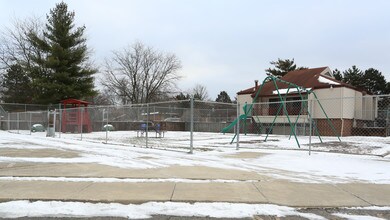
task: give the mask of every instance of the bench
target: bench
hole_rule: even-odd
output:
[[[144,133],[146,133],[147,128],[148,130],[148,132],[153,131],[154,131],[156,135],[156,139],[158,137],[160,138],[165,136],[165,130],[164,132],[161,128],[161,125],[159,123],[154,125],[152,123],[147,126],[147,124],[146,123],[142,123],[139,130],[137,130],[137,137],[143,137]]]

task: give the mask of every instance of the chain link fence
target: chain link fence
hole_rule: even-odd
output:
[[[9,130],[17,132],[23,132],[30,131],[33,124],[36,124],[40,123],[47,124],[47,113],[48,105],[38,105],[20,104],[16,104],[0,103],[0,130]]]
[[[58,138],[68,138],[129,146],[165,149],[192,152],[192,148],[199,150],[208,150],[220,147],[262,147],[266,142],[292,140],[285,144],[292,148],[296,144],[310,144],[317,141],[330,143],[338,141],[338,137],[346,137],[353,138],[359,136],[374,136],[383,137],[390,136],[390,95],[378,96],[366,96],[338,99],[318,99],[311,97],[305,100],[292,97],[286,100],[272,99],[258,103],[243,105],[213,102],[195,101],[188,100],[118,106],[65,107],[61,105],[51,106],[0,104],[0,126],[2,130],[19,133],[54,136]],[[51,135],[46,131],[49,126],[56,133]],[[43,129],[32,129],[37,124],[42,125]],[[242,116],[245,107],[248,115]],[[236,134],[238,126],[241,134]]]
[[[269,102],[255,103],[246,123],[249,124],[244,132],[263,134],[268,134],[291,135],[294,133],[299,136],[307,136],[311,134],[323,136],[390,136],[389,130],[390,126],[390,95],[385,96],[364,96],[351,98],[335,99],[319,99],[311,98],[304,100],[298,98],[294,99],[280,101],[279,99],[270,99]]]

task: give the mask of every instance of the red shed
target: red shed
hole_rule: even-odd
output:
[[[82,132],[80,131],[87,132],[92,132],[92,129],[91,122],[87,107],[89,103],[85,101],[74,99],[68,99],[61,101],[61,102],[63,106],[62,113],[62,132]]]

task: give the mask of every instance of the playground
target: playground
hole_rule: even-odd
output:
[[[349,99],[320,100],[309,90],[271,78],[277,92],[277,99],[243,105],[189,100],[121,106],[88,106],[87,101],[69,100],[45,110],[29,110],[30,106],[24,106],[24,111],[8,111],[16,107],[3,105],[0,138],[0,197],[0,216],[12,217],[35,216],[82,216],[87,217],[106,216],[135,218],[141,216],[148,218],[154,215],[201,216],[249,218],[255,216],[290,217],[294,219],[321,219],[351,216],[350,207],[364,210],[354,215],[360,218],[389,216],[390,172],[388,166],[390,159],[390,139],[386,132],[388,113],[364,111],[365,115],[378,115],[384,118],[369,120],[342,120],[329,117],[359,114],[356,110],[351,114],[331,107],[339,103],[345,106],[362,100]],[[361,136],[352,129],[361,125],[371,136]],[[287,96],[290,90],[294,91],[294,100]],[[83,209],[82,213],[75,210],[74,205]],[[314,208],[317,213],[307,212],[308,208]],[[278,84],[283,83],[287,88],[279,89]],[[324,216],[323,209],[331,207]],[[372,133],[370,126],[376,126]]]
[[[317,96],[315,92],[310,89],[305,88],[271,75],[265,78],[257,90],[251,102],[247,103],[243,106],[243,114],[241,114],[228,126],[222,129],[222,133],[226,133],[234,127],[232,126],[239,126],[241,121],[245,135],[247,132],[247,119],[252,118],[258,124],[259,130],[261,130],[264,122],[256,115],[254,116],[252,112],[255,105],[264,86],[272,87],[274,94],[277,94],[277,110],[268,129],[266,131],[266,136],[264,141],[267,141],[269,135],[273,130],[276,120],[281,115],[285,115],[290,131],[289,140],[292,136],[294,138],[298,147],[301,147],[298,139],[296,130],[300,117],[306,117],[309,124],[309,132],[310,138],[314,130],[315,135],[319,138],[320,142],[323,143],[319,129],[316,125],[313,125],[313,102],[317,104],[323,118],[325,118],[328,126],[334,136],[341,142],[339,135],[324,108]],[[293,113],[294,117],[293,119],[288,109],[287,105],[292,103],[287,102],[287,97],[291,95],[290,92],[295,94],[297,100],[300,100],[298,111]],[[231,142],[232,144],[238,133],[233,138]],[[283,89],[279,88],[284,85]],[[306,115],[302,114],[306,113]]]

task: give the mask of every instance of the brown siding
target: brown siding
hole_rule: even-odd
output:
[[[316,121],[319,132],[321,136],[333,136],[335,135],[333,130],[331,126],[329,124],[327,120],[328,119],[317,119]],[[350,136],[352,135],[353,121],[352,119],[344,119],[344,123],[343,132],[342,136]],[[330,119],[336,131],[337,135],[340,135],[341,133],[342,122],[341,119]]]
[[[357,136],[379,136],[386,137],[388,132],[388,128],[382,127],[357,127],[352,129],[352,135]]]
[[[120,131],[120,130],[124,131],[129,130],[140,130],[141,128],[141,124],[146,122],[108,122],[114,126],[115,130]],[[159,123],[161,126],[161,130],[168,131],[184,131],[185,129],[185,122],[155,122],[155,124]],[[101,131],[102,127],[105,123],[106,122],[95,122],[93,125],[94,131]]]

